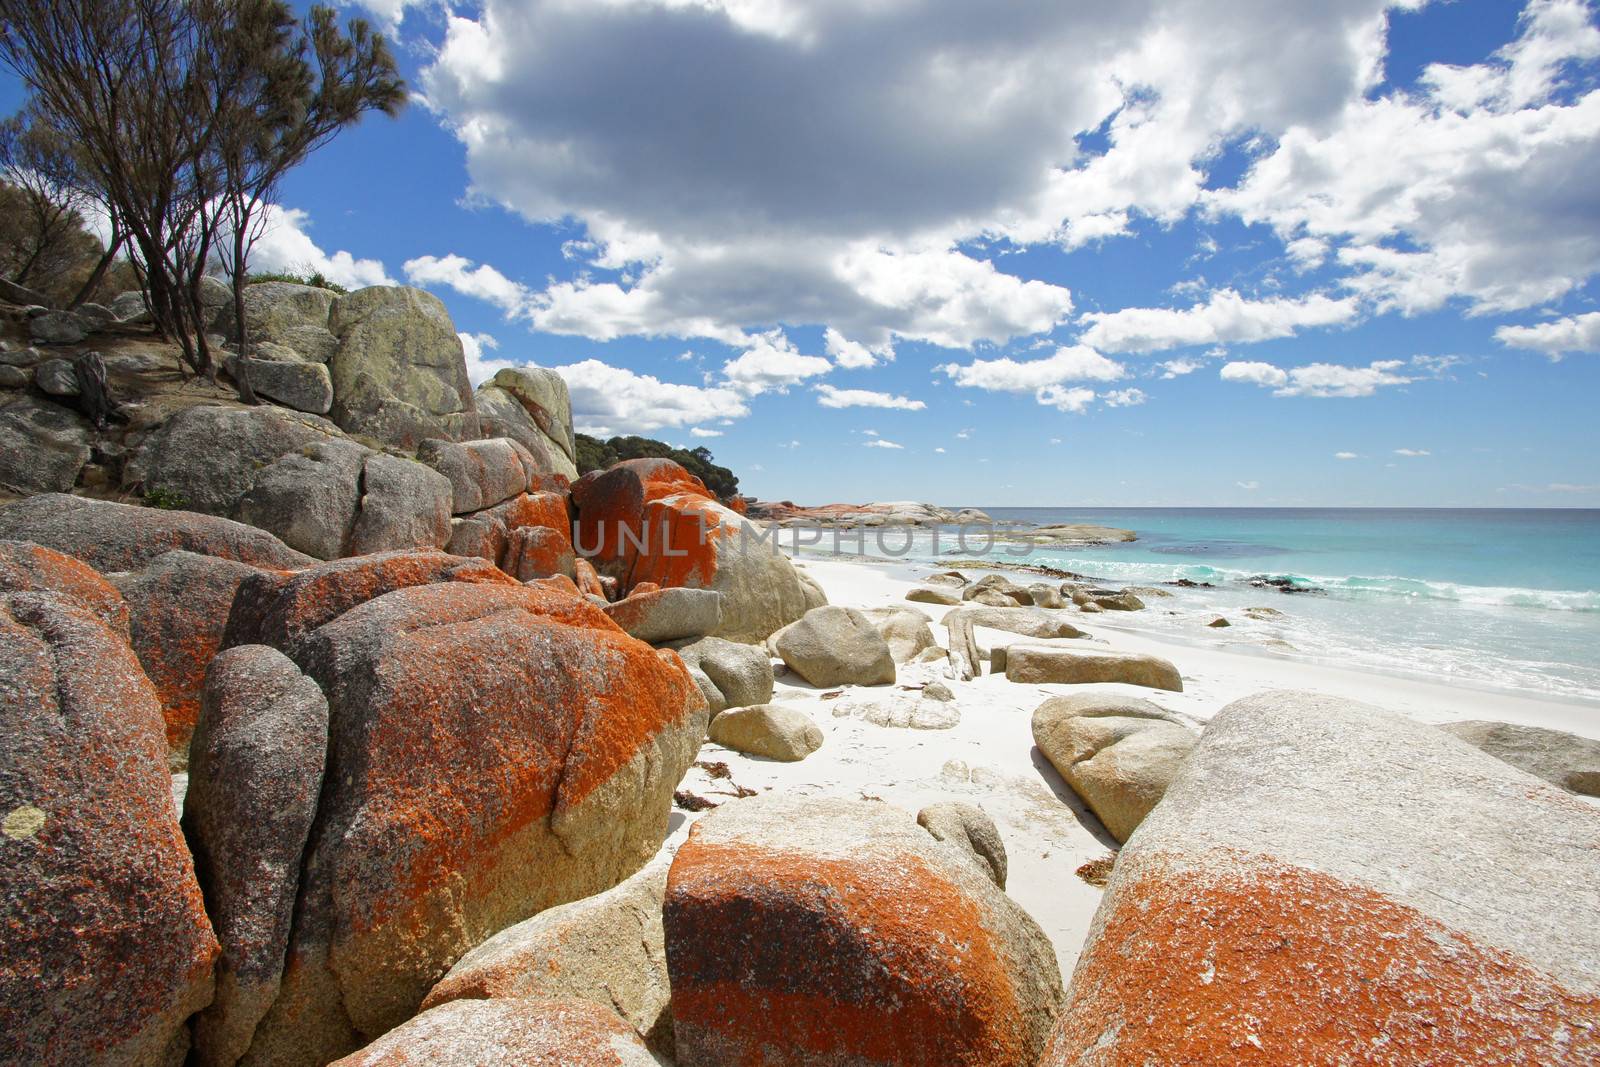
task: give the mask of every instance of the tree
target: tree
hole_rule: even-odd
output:
[[[595,470],[603,470],[620,461],[638,458],[664,458],[673,460],[700,479],[717,498],[725,502],[730,501],[738,492],[739,479],[728,468],[717,465],[710,450],[702,445],[687,451],[657,440],[635,436],[618,436],[603,442],[582,433],[576,435],[577,465],[580,475]]]
[[[98,280],[98,263],[103,259],[100,241],[84,226],[84,212],[94,204],[93,190],[82,174],[75,151],[53,130],[28,111],[0,122],[0,276],[61,300],[74,296],[72,307],[80,303]]]
[[[27,85],[35,114],[73,148],[82,168],[127,235],[131,258],[144,283],[153,319],[163,334],[178,341],[185,364],[198,373],[216,373],[206,337],[201,284],[218,241],[232,220],[243,222],[244,244],[230,244],[235,272],[241,279],[249,248],[281,175],[367,109],[396,110],[403,91],[385,42],[356,19],[345,36],[328,9],[315,7],[302,25],[283,0],[0,0],[0,57]]]

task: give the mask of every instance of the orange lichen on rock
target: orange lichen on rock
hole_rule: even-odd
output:
[[[458,555],[475,556],[492,561],[508,574],[522,580],[559,574],[574,575],[574,553],[570,514],[565,493],[538,491],[518,495],[496,506],[466,517],[458,522],[448,549]]]
[[[585,595],[590,595],[606,598],[606,590],[594,566],[586,559],[580,557],[574,560],[574,578],[580,592]]]
[[[130,635],[130,618],[128,609],[120,593],[89,565],[74,557],[30,542],[18,541],[0,541],[0,593],[34,591],[50,592],[76,601],[99,618],[111,629],[125,639]]]
[[[489,563],[435,551],[420,550],[382,553],[328,562],[291,575],[263,574],[248,579],[238,591],[224,642],[227,647],[248,644],[264,644],[287,651],[310,632],[359,605],[397,589],[446,582],[486,583],[513,586],[517,583]]]
[[[578,509],[577,550],[630,588],[638,581],[652,581],[663,586],[708,586],[716,574],[716,540],[735,532],[721,522],[721,509],[700,480],[669,459],[642,459],[622,462],[602,472],[591,472],[573,486],[573,497]]]
[[[889,1063],[909,1065],[1004,1065],[1031,1063],[1035,1050],[998,945],[969,894],[915,856],[832,859],[747,844],[708,845],[690,837],[671,867],[665,909],[674,1023],[680,1058],[686,1064],[748,1065]]]
[[[656,1064],[640,1037],[605,1006],[575,999],[527,999],[456,1000],[427,1011],[389,1033],[361,1051],[336,1061],[331,1067],[461,1067],[496,1064],[524,1067],[644,1067]]]
[[[1078,965],[1061,1021],[1040,1067],[1137,1063],[1186,1064],[1592,1064],[1600,1061],[1600,998],[1576,994],[1514,956],[1492,949],[1381,893],[1317,872],[1258,857],[1209,855],[1202,866],[1180,858],[1166,871],[1159,856],[1142,856],[1138,879],[1119,886],[1099,919],[1102,926]]]

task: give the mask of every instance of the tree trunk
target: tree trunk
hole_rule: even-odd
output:
[[[75,310],[81,306],[100,284],[119,250],[126,240],[126,234],[120,234],[114,225],[112,241],[97,264],[93,272],[67,306],[67,310]]]
[[[245,315],[244,292],[246,282],[245,263],[246,253],[245,226],[239,224],[236,216],[233,237],[233,262],[230,276],[235,323],[237,356],[233,364],[233,374],[241,402],[252,405],[259,403],[250,380],[250,363],[249,330]]]
[[[110,418],[117,413],[117,405],[111,396],[106,380],[106,368],[104,360],[98,352],[91,351],[78,356],[73,362],[72,366],[80,391],[78,402],[81,409],[97,428],[103,430],[107,428]]]

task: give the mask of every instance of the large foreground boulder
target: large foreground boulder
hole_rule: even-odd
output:
[[[530,366],[500,369],[491,380],[478,388],[474,397],[485,436],[504,436],[518,441],[545,464],[544,468],[573,480],[577,479],[575,436],[573,430],[569,392],[565,381],[556,371]]]
[[[459,581],[399,588],[352,608],[304,635],[289,654],[329,698],[329,734],[324,785],[302,867],[304,873],[278,995],[256,1029],[246,1062],[320,1063],[361,1046],[410,1018],[431,988],[466,951],[497,932],[547,908],[605,890],[637,870],[657,851],[666,832],[673,790],[706,736],[705,702],[673,653],[659,652],[625,635],[588,601],[553,588]]]
[[[221,946],[214,1001],[195,1019],[195,1052],[204,1067],[230,1067],[247,1051],[256,1026],[277,995],[300,877],[300,864],[322,784],[329,709],[321,690],[278,650],[250,644],[217,655],[206,675],[202,716],[194,740],[183,820],[209,916]]]
[[[773,635],[771,645],[785,664],[813,686],[826,687],[844,684],[871,685],[892,684],[896,677],[896,666],[888,643],[869,618],[856,609],[831,604],[809,610],[801,619]]]
[[[1076,684],[1091,683],[1121,683],[1178,692],[1182,692],[1182,679],[1175,666],[1165,660],[1150,655],[1101,649],[1026,643],[1008,645],[1005,669],[1006,678],[1011,682]]]
[[[212,998],[212,965],[218,951],[173,807],[160,703],[125,641],[76,600],[41,592],[0,593],[0,811],[0,1063],[51,1065],[110,1063],[155,1067],[180,1063],[189,1044],[185,1021]]]
[[[76,558],[32,543],[21,541],[0,541],[0,594],[24,592],[42,592],[65,598],[93,614],[116,635],[127,641],[130,633],[130,616],[128,608],[119,591],[91,567]]]
[[[874,624],[889,646],[892,659],[898,664],[909,662],[922,652],[937,645],[927,616],[917,609],[895,606],[884,608],[869,609],[864,613]]]
[[[31,541],[80,559],[102,573],[137,570],[168,551],[182,550],[267,568],[292,569],[309,565],[313,559],[290,548],[265,531],[230,520],[189,512],[140,507],[61,494],[43,494],[22,499],[0,508],[0,538]]]
[[[335,1067],[572,1067],[662,1067],[640,1039],[611,1009],[583,1000],[496,999],[453,1001],[419,1015],[361,1051],[336,1061]]]
[[[1184,770],[1121,852],[1075,974],[1045,1066],[1090,1063],[1492,1063],[1589,1064],[1600,1059],[1600,857],[1600,824],[1591,805],[1422,724],[1349,701],[1307,693],[1270,692],[1233,703],[1212,719]]]
[[[764,704],[771,700],[774,690],[774,675],[770,656],[763,646],[741,644],[713,637],[705,637],[691,643],[671,643],[693,675],[697,671],[705,680],[703,691],[709,685],[712,691],[706,694],[713,715],[727,708]]]
[[[430,293],[410,287],[374,286],[343,295],[333,303],[328,326],[340,343],[328,362],[334,388],[333,421],[347,432],[411,452],[429,438],[463,441],[480,438],[480,426],[467,373],[463,347],[444,304]]]
[[[1117,841],[1124,842],[1160,799],[1195,745],[1198,732],[1175,715],[1144,699],[1103,693],[1089,693],[1051,698],[1036,708],[1031,722],[1035,744],[1078,796],[1086,802]]]
[[[1055,1018],[1061,983],[1053,950],[1040,928],[962,854],[918,827],[909,815],[883,803],[760,796],[723,805],[697,823],[670,868],[664,918],[677,1058],[681,1067],[740,1064],[793,1065],[875,1064],[1007,1067],[1034,1063]]]
[[[1600,797],[1600,741],[1556,730],[1509,723],[1488,721],[1463,721],[1442,725],[1441,729],[1518,768],[1575,793]]]
[[[591,560],[601,574],[617,579],[624,591],[646,581],[664,587],[710,588],[725,594],[723,619],[714,636],[745,642],[760,641],[805,613],[814,594],[778,547],[771,532],[762,533],[741,516],[715,501],[699,480],[668,459],[626,460],[603,472],[590,472],[572,486],[572,498],[578,510],[577,551]]]
[[[659,857],[621,884],[601,894],[550,909],[498,933],[466,954],[436,985],[423,1003],[424,1011],[454,1000],[488,998],[577,998],[601,1004],[618,1012],[651,1046],[669,1054],[673,1047],[662,920],[663,900],[670,857]]]

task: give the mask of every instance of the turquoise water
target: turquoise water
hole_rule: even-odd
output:
[[[1082,522],[1130,528],[1140,536],[1133,544],[1035,549],[1021,560],[1079,572],[1122,585],[1154,585],[1184,578],[1215,585],[1210,589],[1174,589],[1172,598],[1149,598],[1150,609],[1127,619],[1137,626],[1171,630],[1189,639],[1370,669],[1444,678],[1459,684],[1526,691],[1600,703],[1600,510],[1201,509],[1087,509],[989,508],[997,522],[1057,523]],[[1246,584],[1257,575],[1283,577],[1312,592],[1287,594]],[[1249,619],[1241,611],[1254,606],[1275,608],[1283,618]],[[932,558],[932,540],[920,537],[911,555]],[[1203,623],[1221,613],[1234,625],[1209,632]],[[939,555],[968,555],[942,537]]]

